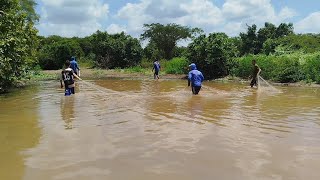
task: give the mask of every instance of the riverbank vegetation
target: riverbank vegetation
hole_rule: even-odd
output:
[[[4,0],[0,5],[0,27],[1,31],[0,54],[0,91],[4,91],[23,80],[52,78],[38,70],[57,70],[62,68],[63,62],[72,56],[76,56],[81,67],[100,69],[113,69],[118,72],[150,74],[154,60],[160,60],[163,74],[186,74],[188,70],[188,64],[194,61],[208,80],[228,76],[240,77],[246,79],[251,75],[251,60],[255,58],[262,70],[261,74],[265,79],[283,83],[303,81],[310,83],[320,83],[320,34],[295,34],[293,23],[283,23],[276,25],[266,22],[264,26],[259,29],[255,24],[248,25],[246,30],[235,37],[230,37],[223,32],[205,33],[199,28],[194,28],[173,24],[165,24],[153,23],[144,25],[144,31],[138,39],[125,33],[110,34],[106,32],[98,31],[87,37],[76,37],[68,38],[55,35],[47,37],[39,36],[34,24],[40,19],[34,10],[36,3],[32,0]],[[185,47],[177,44],[189,44]]]

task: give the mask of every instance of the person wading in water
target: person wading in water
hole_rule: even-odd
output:
[[[191,83],[192,93],[195,95],[197,95],[199,92],[201,88],[202,83],[204,79],[204,78],[203,74],[199,71],[197,69],[196,65],[193,63],[189,65],[189,66],[191,70],[188,75],[188,85],[189,87]]]
[[[152,72],[154,69],[154,79],[159,79],[159,72],[161,68],[160,64],[158,60],[156,60],[153,65],[153,67]]]
[[[80,80],[83,80],[75,74],[73,70],[73,69],[70,68],[70,62],[68,59],[65,63],[66,70],[65,68],[61,73],[61,81],[60,79],[61,88],[63,88],[62,80],[64,82],[65,92],[65,96],[70,96],[71,94],[75,94],[75,86],[74,77]]]
[[[250,85],[252,87],[255,85],[257,88],[257,84],[259,73],[260,75],[261,70],[258,65],[257,66],[256,60],[252,60],[253,70],[252,75],[252,79]]]

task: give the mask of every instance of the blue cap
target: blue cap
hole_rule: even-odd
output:
[[[192,63],[188,66],[191,67],[192,70],[198,69],[196,67],[196,64],[194,63]]]

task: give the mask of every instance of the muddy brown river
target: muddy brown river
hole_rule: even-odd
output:
[[[128,180],[195,180],[230,179],[245,180],[268,179],[291,180],[298,179],[319,180],[320,174],[320,89],[301,87],[276,87],[280,92],[272,92],[267,89],[256,90],[241,84],[205,82],[199,96],[192,96],[185,80],[136,80],[110,79],[108,80],[86,81],[77,83],[75,96],[65,97],[57,82],[51,81],[12,93],[0,96],[0,180],[7,180]]]

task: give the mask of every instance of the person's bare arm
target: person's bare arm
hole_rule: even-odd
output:
[[[259,77],[261,70],[261,68],[259,68],[258,75]]]
[[[74,73],[73,72],[73,76],[80,80],[83,80],[81,78]]]
[[[63,88],[63,84],[62,79],[63,81],[62,73],[60,76],[60,82],[61,88]],[[59,76],[58,75],[58,77],[59,77]]]

